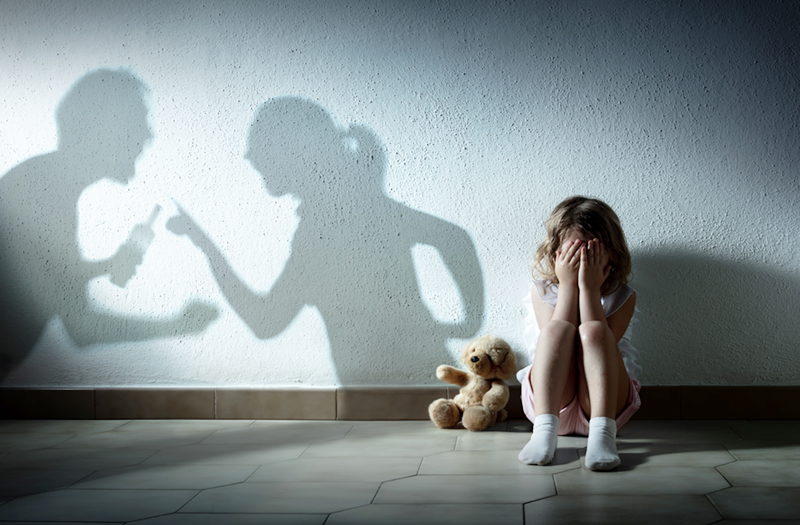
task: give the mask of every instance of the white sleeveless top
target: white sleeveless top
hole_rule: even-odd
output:
[[[639,308],[635,308],[633,316],[624,335],[618,344],[627,372],[631,379],[637,379],[641,371],[641,367],[636,364],[639,354],[638,350],[630,342],[633,327],[636,322],[636,314]],[[522,300],[525,307],[525,327],[524,336],[527,349],[532,363],[540,330],[533,310],[532,293],[528,292]],[[604,313],[608,317],[619,309],[628,299],[632,295],[638,295],[636,291],[628,285],[624,285],[609,295],[602,296],[601,301]],[[541,300],[555,310],[558,292],[558,284],[553,284],[549,286],[547,281],[535,280],[532,285]],[[524,381],[532,365],[528,365],[517,373],[517,378],[520,382]]]

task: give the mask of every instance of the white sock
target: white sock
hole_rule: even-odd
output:
[[[559,425],[559,419],[557,415],[551,414],[543,414],[535,416],[533,433],[529,441],[518,455],[519,460],[523,463],[531,465],[545,465],[550,463],[553,458],[557,444]]]
[[[613,469],[620,465],[621,461],[618,455],[616,445],[616,434],[617,428],[615,420],[607,417],[598,417],[590,419],[589,424],[589,432],[585,462],[586,468],[597,471],[598,470],[603,471]]]

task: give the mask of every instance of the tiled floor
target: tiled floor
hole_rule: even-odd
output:
[[[618,444],[624,466],[610,473],[594,473],[580,467],[586,438],[561,437],[554,466],[530,467],[517,462],[517,453],[528,439],[530,423],[515,421],[481,433],[435,429],[429,422],[269,421],[202,420],[184,421],[96,421],[0,421],[0,522],[37,523],[246,524],[401,524],[678,523],[683,524],[800,522],[800,421],[771,422],[633,421],[620,433]]]

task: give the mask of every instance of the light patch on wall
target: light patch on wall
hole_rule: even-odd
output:
[[[459,323],[466,321],[466,312],[463,298],[450,271],[444,263],[438,250],[434,246],[419,244],[415,244],[412,248],[412,257],[421,298],[435,320],[440,323]]]

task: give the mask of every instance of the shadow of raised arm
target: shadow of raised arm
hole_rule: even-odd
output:
[[[468,338],[474,336],[482,327],[485,305],[482,271],[475,246],[470,235],[460,226],[421,212],[411,213],[412,228],[417,243],[429,245],[437,249],[446,267],[450,272],[462,298],[465,312],[464,318],[461,322],[441,324],[441,330],[446,331],[446,337],[459,338]]]
[[[167,229],[178,235],[186,236],[206,257],[213,275],[221,291],[233,309],[258,338],[265,339],[276,336],[288,326],[304,305],[294,295],[284,290],[284,274],[268,293],[262,294],[255,292],[240,279],[220,250],[185,210],[179,207],[179,214],[169,219],[166,224]]]

